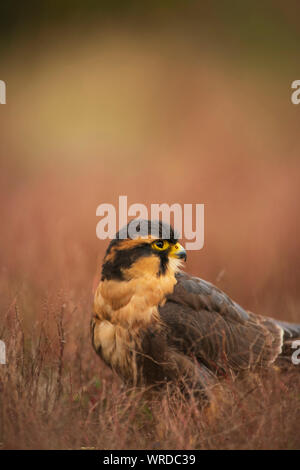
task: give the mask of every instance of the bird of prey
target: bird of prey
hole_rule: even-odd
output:
[[[102,277],[95,294],[93,315],[91,323],[92,343],[97,354],[128,384],[136,386],[161,384],[175,382],[198,389],[204,397],[210,399],[210,391],[219,380],[226,375],[237,376],[240,372],[267,368],[282,356],[283,347],[288,341],[300,336],[300,325],[282,322],[246,311],[223,292],[209,282],[182,272],[180,268],[186,257],[185,249],[180,245],[172,227],[162,222],[139,220],[134,235],[130,235],[130,223],[118,233],[107,249],[102,268]]]

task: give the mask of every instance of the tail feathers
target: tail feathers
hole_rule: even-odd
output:
[[[297,324],[275,320],[274,319],[275,324],[281,328],[282,328],[284,334],[283,339],[284,341],[293,339],[300,338],[300,324]]]
[[[294,347],[294,340],[300,339],[300,324],[296,324],[287,322],[280,321],[273,319],[273,322],[282,330],[283,334],[282,348],[280,353],[276,360],[276,365],[282,370],[287,369],[291,366],[292,362],[292,356],[295,350]]]

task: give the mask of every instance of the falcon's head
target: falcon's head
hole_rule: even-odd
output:
[[[171,226],[160,221],[137,220],[135,219],[119,231],[111,242],[107,250],[102,267],[102,280],[111,280],[128,281],[142,277],[158,277],[170,275],[174,275],[179,269],[182,263],[182,260],[186,261],[186,252],[183,247],[179,244],[177,235]]]

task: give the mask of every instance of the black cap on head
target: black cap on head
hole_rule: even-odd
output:
[[[159,220],[133,219],[116,234],[115,240],[126,239],[133,239],[139,237],[144,237],[151,236],[155,238],[165,239],[173,243],[176,243],[178,239],[178,234],[174,230],[172,226],[166,223]]]

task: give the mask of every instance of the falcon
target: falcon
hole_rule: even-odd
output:
[[[213,388],[220,379],[229,375],[235,377],[244,372],[267,369],[285,356],[287,348],[294,338],[300,338],[300,325],[279,321],[247,311],[214,285],[202,279],[188,275],[180,269],[187,255],[172,227],[160,221],[139,220],[135,225],[136,231],[130,230],[131,222],[118,233],[108,246],[102,266],[102,277],[94,296],[94,309],[91,325],[92,343],[96,352],[108,366],[112,369],[130,386],[153,386],[169,383],[174,383],[197,390],[209,400]]]

